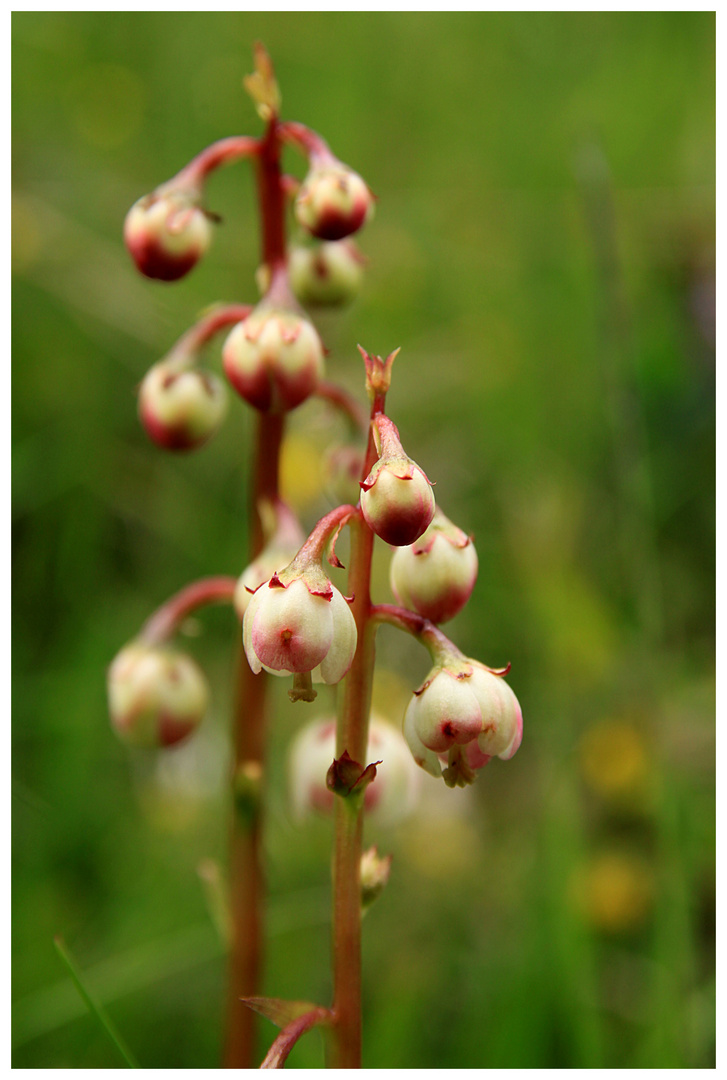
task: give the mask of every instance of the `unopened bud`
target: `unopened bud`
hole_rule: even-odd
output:
[[[376,778],[364,788],[364,809],[379,826],[390,826],[407,816],[416,802],[420,788],[420,774],[413,763],[406,744],[399,731],[390,724],[375,716],[370,721],[367,760],[381,761],[376,768]],[[334,718],[319,718],[304,726],[291,744],[288,756],[288,774],[290,798],[294,816],[301,821],[312,811],[331,812],[334,796],[327,783],[327,774],[336,754],[336,723]]]
[[[445,622],[454,617],[466,604],[473,590],[477,575],[478,559],[472,539],[454,525],[438,508],[432,523],[414,544],[398,548],[393,554],[390,570],[390,582],[392,590],[400,603],[435,623]]]
[[[291,250],[289,261],[290,282],[296,296],[304,305],[318,305],[335,306],[350,302],[358,294],[363,278],[364,259],[352,241],[323,242],[318,247],[296,247]]]
[[[109,707],[112,724],[119,737],[131,746],[151,748],[173,745],[190,735],[203,719],[208,703],[208,689],[206,679],[196,663],[187,655],[166,647],[151,647],[139,641],[127,645],[116,657],[109,668],[107,682]]]
[[[324,371],[323,348],[315,328],[302,314],[269,306],[263,302],[244,320],[234,327],[223,346],[223,363],[225,372],[232,385],[247,402],[262,412],[285,412],[297,407],[313,393]]]
[[[360,176],[345,165],[335,159],[324,165],[315,165],[304,180],[295,202],[295,212],[298,222],[317,238],[332,241],[339,240],[356,232],[373,213],[374,199],[366,184]]]
[[[348,604],[340,592],[328,582],[325,594],[317,590],[317,582],[308,582],[303,574],[284,585],[277,576],[259,587],[250,599],[243,621],[243,645],[252,670],[258,674],[263,668],[270,673],[281,676],[310,673],[315,682],[336,683],[347,673],[352,661],[357,641],[356,625]]]
[[[141,197],[127,213],[124,228],[124,238],[127,247],[141,273],[150,278],[166,281],[175,281],[188,273],[210,246],[212,228],[208,217],[191,195],[181,191],[160,191]]]
[[[180,370],[161,362],[150,369],[142,382],[139,392],[139,414],[145,429],[152,440],[166,449],[185,450],[197,447],[206,442],[219,428],[227,409],[227,397],[224,385],[216,375],[198,368]]]
[[[374,466],[368,478],[361,482],[361,510],[368,525],[381,539],[394,546],[401,546],[411,544],[420,537],[432,520],[435,504],[430,482],[421,468],[405,456],[399,459],[381,458]]]
[[[432,520],[435,508],[432,486],[423,470],[406,455],[401,444],[397,428],[387,416],[379,413],[372,422],[373,432],[380,455],[366,479],[360,482],[361,492],[361,511],[369,527],[381,538],[393,546],[410,545],[421,536]],[[389,367],[396,353],[387,360]]]

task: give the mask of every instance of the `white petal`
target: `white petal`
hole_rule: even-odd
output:
[[[332,684],[339,682],[350,668],[357,644],[357,630],[354,618],[349,605],[340,592],[334,587],[330,605],[333,622],[333,633],[331,645],[327,654],[313,674],[313,680]],[[320,678],[316,679],[318,673]]]
[[[442,773],[441,765],[437,754],[425,747],[421,742],[416,730],[416,716],[419,699],[414,695],[405,713],[403,728],[403,734],[416,763],[433,776],[437,778],[441,777]]]

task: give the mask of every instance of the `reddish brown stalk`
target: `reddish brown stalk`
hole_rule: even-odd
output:
[[[371,620],[373,624],[386,623],[408,632],[421,641],[429,650],[433,659],[446,658],[454,656],[464,658],[463,654],[439,628],[429,620],[417,613],[395,605],[382,604],[371,607]]]
[[[263,913],[265,883],[262,865],[262,832],[261,793],[265,756],[265,719],[268,676],[254,676],[244,656],[241,641],[238,648],[236,691],[233,724],[234,757],[233,790],[235,798],[230,850],[230,897],[233,931],[229,964],[226,1037],[223,1062],[225,1068],[252,1068],[255,1061],[255,1014],[244,1006],[240,999],[254,996],[259,992],[262,970],[264,924]],[[272,272],[286,265],[285,200],[280,169],[280,145],[277,133],[277,119],[273,118],[258,149],[258,185],[262,230],[262,258]],[[264,543],[263,526],[258,509],[263,499],[273,502],[278,498],[280,449],[284,430],[284,416],[262,413],[258,418],[250,516],[250,560],[260,553]]]
[[[278,120],[274,117],[270,122],[264,138],[261,143],[258,161],[258,187],[262,218],[263,234],[262,238],[263,258],[273,276],[278,266],[284,266],[287,260],[285,225],[285,194],[282,182],[280,165],[281,149]]]
[[[333,1009],[334,1021],[328,1046],[328,1065],[333,1068],[361,1068],[361,920],[360,865],[362,849],[363,809],[359,800],[340,798],[335,799],[335,827],[333,873],[333,976],[334,990]],[[345,680],[343,704],[337,727],[337,758],[345,751],[356,761],[366,765],[374,663],[374,626],[371,622],[370,582],[374,535],[359,513],[350,521],[351,551],[348,590],[353,596],[352,610],[358,631],[358,643],[351,668]],[[371,430],[361,478],[367,476],[378,456]],[[373,398],[371,414],[372,419],[385,409],[385,392],[377,392]]]
[[[326,141],[314,131],[301,123],[288,121],[279,125],[279,132],[281,140],[294,146],[308,157],[312,165],[336,160]]]
[[[322,1007],[317,1007],[293,1020],[284,1027],[274,1041],[259,1068],[264,1069],[282,1068],[290,1053],[296,1043],[304,1033],[316,1025],[327,1022],[330,1018],[330,1011]]]
[[[211,604],[231,601],[235,590],[236,580],[230,577],[219,576],[202,579],[186,586],[168,600],[148,618],[141,630],[139,637],[149,644],[160,644],[170,638],[189,615],[199,607]]]
[[[256,138],[247,136],[231,136],[213,143],[202,151],[185,166],[175,179],[182,184],[189,182],[196,186],[200,186],[209,173],[222,166],[233,162],[245,157],[255,157],[260,151],[260,140]]]

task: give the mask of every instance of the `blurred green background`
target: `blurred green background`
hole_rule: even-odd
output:
[[[217,137],[260,129],[240,82],[260,38],[275,60],[286,116],[316,127],[379,195],[377,215],[359,238],[370,264],[363,294],[349,310],[317,318],[330,353],[329,373],[364,397],[356,342],[380,353],[402,345],[389,405],[408,450],[433,478],[443,510],[476,537],[481,572],[471,603],[450,627],[460,648],[492,665],[512,661],[511,683],[524,707],[526,740],[511,763],[493,762],[468,792],[451,792],[425,776],[418,812],[391,833],[368,828],[369,839],[395,855],[391,884],[365,920],[365,1065],[376,1067],[711,1067],[714,1063],[714,420],[715,15],[708,13],[36,13],[13,14],[14,241],[13,356],[14,639],[13,812],[14,1064],[19,1067],[119,1067],[122,1059],[87,1013],[52,947],[61,933],[143,1066],[214,1066],[220,1058],[224,960],[196,870],[203,858],[225,862],[228,683],[237,635],[229,611],[210,609],[190,646],[214,685],[214,712],[189,746],[160,756],[130,754],[113,737],[106,717],[104,668],[154,607],[192,577],[243,570],[251,419],[237,400],[219,437],[193,456],[168,456],[147,441],[136,419],[135,388],[143,374],[211,301],[253,299],[258,237],[253,181],[244,163],[210,181],[209,205],[225,217],[208,257],[187,279],[172,287],[137,277],[120,239],[125,210]],[[294,826],[285,805],[284,752],[307,707],[291,706],[276,681],[267,840],[270,901],[266,993],[327,1002],[329,821]],[[318,451],[341,432],[325,411],[308,403],[294,415],[284,484],[308,526],[327,508],[316,471]],[[376,703],[396,721],[427,666],[420,650],[392,631],[381,632]],[[289,1066],[320,1067],[323,1045],[315,1032],[298,1044]],[[377,555],[375,598],[389,600],[384,550]],[[275,1030],[261,1020],[260,1057]]]

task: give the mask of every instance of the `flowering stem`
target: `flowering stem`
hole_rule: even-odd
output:
[[[264,878],[262,866],[262,832],[261,791],[265,753],[265,715],[268,678],[254,676],[246,660],[240,640],[238,648],[236,690],[233,723],[234,763],[232,779],[235,810],[233,815],[230,846],[230,904],[232,916],[232,938],[228,977],[227,1028],[223,1062],[225,1068],[252,1068],[255,1061],[255,1014],[242,1004],[241,999],[258,995],[262,969]],[[277,134],[277,119],[273,116],[258,150],[258,186],[262,231],[262,259],[273,271],[286,265],[285,200],[280,169],[280,145]],[[258,417],[250,515],[250,560],[262,551],[265,540],[259,509],[265,502],[276,503],[279,497],[279,461],[284,429],[284,416],[262,413]]]
[[[151,615],[142,628],[139,637],[149,645],[159,645],[168,640],[191,613],[198,608],[208,604],[232,601],[236,583],[235,578],[220,576],[202,579],[186,586],[167,601]]]
[[[333,1022],[328,1047],[328,1066],[334,1068],[361,1068],[361,912],[360,869],[363,827],[363,807],[361,801],[337,797],[335,801],[335,826],[333,869]],[[351,551],[348,590],[353,595],[352,610],[357,628],[357,646],[351,668],[345,680],[342,708],[338,718],[336,752],[338,758],[346,751],[356,761],[366,765],[375,651],[375,628],[371,620],[370,582],[374,535],[358,512],[350,521]],[[378,455],[371,431],[362,476],[367,476]],[[372,403],[372,418],[385,408],[385,392],[375,394]]]
[[[258,161],[258,187],[262,218],[263,233],[262,238],[263,258],[273,275],[277,267],[287,263],[285,224],[285,196],[280,167],[281,149],[278,120],[274,116],[269,123],[265,136],[260,145]]]

